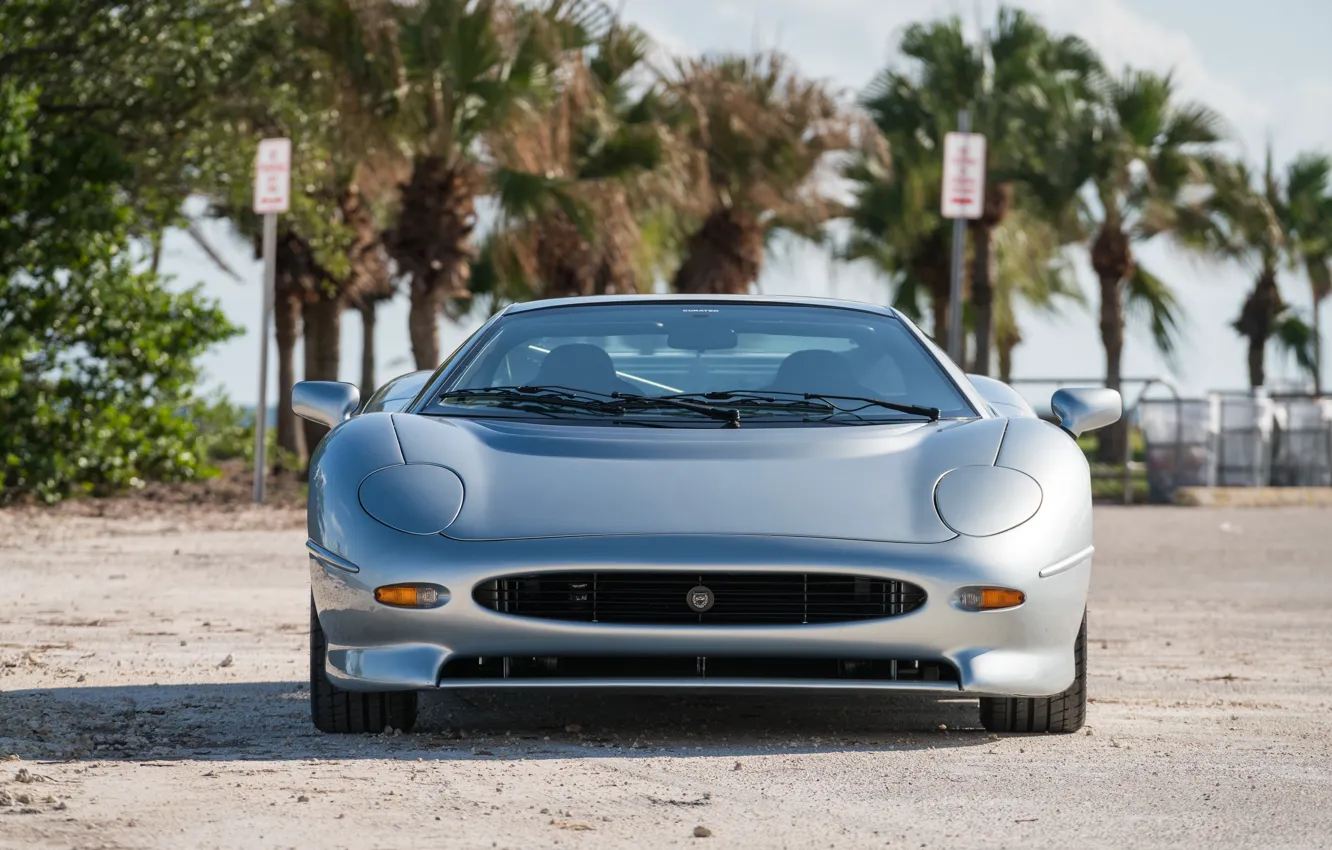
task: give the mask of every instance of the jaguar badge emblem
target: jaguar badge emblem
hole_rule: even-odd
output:
[[[692,610],[698,613],[702,613],[707,611],[713,606],[715,599],[712,591],[708,588],[704,586],[696,586],[689,591],[686,597],[687,603]]]

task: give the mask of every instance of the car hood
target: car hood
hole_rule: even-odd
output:
[[[553,424],[396,414],[392,415],[405,462],[443,465],[457,473],[465,485],[462,511],[443,534],[468,541],[630,534],[704,534],[805,536],[908,543],[939,543],[955,536],[935,512],[933,486],[946,471],[959,466],[993,464],[1003,438],[1005,419],[833,427],[667,429]]]

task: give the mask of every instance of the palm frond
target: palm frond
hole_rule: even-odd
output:
[[[185,232],[190,238],[221,271],[237,282],[241,282],[242,278],[230,265],[212,245],[210,241],[203,233],[197,221],[187,221]]]
[[[687,117],[685,123],[689,139],[705,161],[707,176],[702,209],[714,207],[740,210],[747,216],[781,222],[804,222],[836,215],[835,207],[816,185],[819,172],[831,155],[877,144],[878,132],[857,117],[835,92],[822,83],[802,78],[787,55],[771,51],[750,55],[731,54],[679,60],[668,83],[669,97]],[[808,228],[798,227],[795,232],[808,232]]]
[[[1133,322],[1146,322],[1156,348],[1168,358],[1173,359],[1180,328],[1181,313],[1177,298],[1168,285],[1138,264],[1134,273],[1125,283],[1125,295],[1126,313]]]
[[[527,172],[498,168],[493,175],[499,206],[506,217],[523,221],[534,221],[553,212],[563,214],[575,227],[583,238],[590,241],[595,238],[594,215],[587,204],[574,195],[572,181],[565,178],[555,178]]]
[[[1282,355],[1293,358],[1300,370],[1312,377],[1316,372],[1314,333],[1312,327],[1293,311],[1287,310],[1279,317],[1272,336],[1272,342]]]
[[[1311,284],[1316,309],[1320,301],[1332,293],[1332,260],[1326,257],[1311,257],[1306,262],[1305,269]]]
[[[908,274],[901,277],[893,288],[892,294],[891,305],[902,312],[914,322],[921,323],[926,314],[929,301],[928,287],[917,277]]]

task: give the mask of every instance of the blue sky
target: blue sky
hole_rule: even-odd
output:
[[[1014,4],[1035,12],[1050,27],[1087,38],[1112,67],[1127,63],[1160,71],[1173,70],[1186,97],[1202,100],[1227,116],[1238,147],[1252,160],[1259,160],[1269,137],[1280,165],[1301,150],[1332,150],[1332,1],[1310,0],[1028,0]],[[937,0],[622,0],[624,17],[648,29],[666,50],[695,52],[777,46],[792,55],[805,73],[854,92],[892,59],[892,47],[901,28],[915,20],[952,13],[968,21],[992,21],[995,3]],[[1181,350],[1173,366],[1157,357],[1143,329],[1131,329],[1126,348],[1126,376],[1171,375],[1186,393],[1242,388],[1246,382],[1244,344],[1229,325],[1241,305],[1252,274],[1238,265],[1200,263],[1160,243],[1141,247],[1140,262],[1177,287],[1187,316]],[[167,236],[162,269],[183,286],[200,282],[247,333],[207,354],[203,362],[211,382],[222,387],[235,402],[252,403],[257,395],[260,269],[247,244],[238,241],[219,223],[204,228],[245,280],[239,283],[220,273],[182,233]],[[1026,340],[1013,355],[1015,378],[1092,378],[1104,372],[1097,334],[1093,280],[1082,250],[1073,251],[1089,306],[1071,307],[1056,317],[1031,316],[1023,324]],[[764,293],[830,295],[884,304],[889,296],[887,285],[864,268],[832,264],[823,253],[802,245],[787,245],[769,257],[759,287]],[[377,341],[381,382],[412,367],[406,339],[406,303],[402,298],[381,309]],[[360,326],[355,312],[344,318],[342,379],[355,381],[359,370]],[[1286,300],[1308,312],[1310,299],[1304,278],[1290,271],[1280,280]],[[476,324],[441,321],[443,351],[450,351]],[[1294,378],[1293,364],[1273,362],[1275,379]],[[1332,370],[1331,343],[1324,345],[1325,374]],[[1332,309],[1323,304],[1324,326],[1332,326]],[[270,375],[269,403],[275,394],[275,377]]]

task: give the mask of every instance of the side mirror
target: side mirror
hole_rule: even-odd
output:
[[[293,386],[291,399],[293,411],[300,417],[325,426],[331,429],[349,418],[359,406],[360,392],[356,386],[348,383],[327,381],[301,381]]]
[[[1052,396],[1051,409],[1058,418],[1061,427],[1075,438],[1084,433],[1111,425],[1122,417],[1122,399],[1119,392],[1108,388],[1084,387],[1060,389]]]

